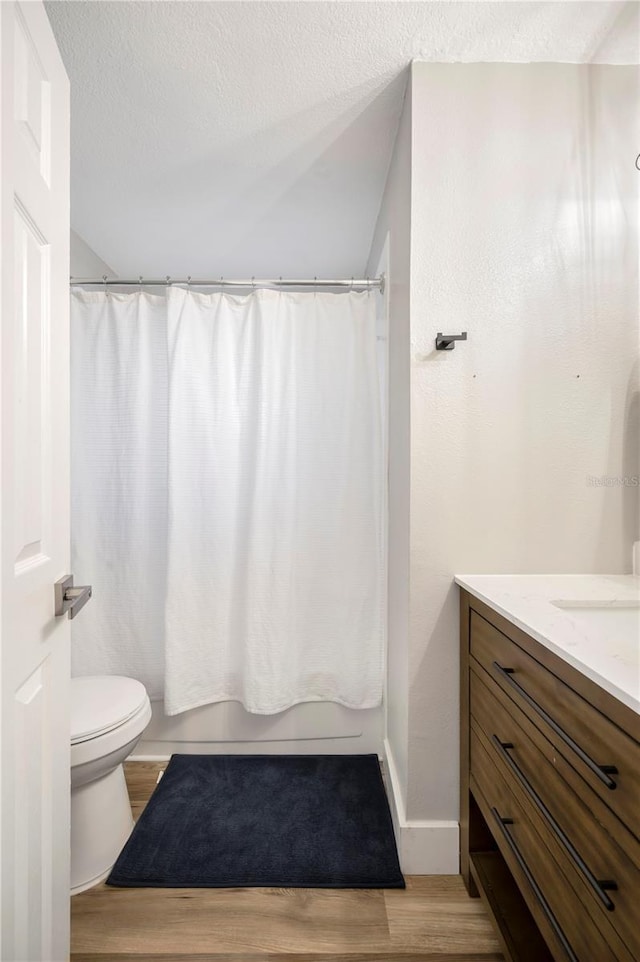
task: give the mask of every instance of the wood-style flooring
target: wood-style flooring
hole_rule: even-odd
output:
[[[468,898],[459,876],[407,876],[407,890],[294,889],[187,889],[117,888],[100,885],[71,899],[72,962],[279,962],[502,962],[499,946],[481,901]],[[136,762],[125,765],[134,817],[138,817],[155,786],[157,775],[165,764]]]

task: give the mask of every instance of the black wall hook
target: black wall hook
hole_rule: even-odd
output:
[[[444,335],[438,331],[435,342],[436,350],[453,350],[455,347],[455,341],[467,341],[467,332],[463,332],[458,335]]]

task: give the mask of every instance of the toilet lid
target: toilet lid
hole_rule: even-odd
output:
[[[139,682],[133,679],[121,676],[85,676],[71,679],[71,744],[90,739],[118,727],[139,711],[146,704],[147,694],[145,687]]]

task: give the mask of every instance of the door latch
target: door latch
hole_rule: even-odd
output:
[[[57,617],[63,616],[67,611],[70,619],[74,618],[92,596],[92,586],[73,586],[73,575],[60,578],[54,585],[55,613]]]

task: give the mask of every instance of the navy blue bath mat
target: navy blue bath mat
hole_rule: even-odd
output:
[[[376,755],[307,755],[303,756],[245,755],[174,755],[110,874],[107,884],[136,887],[234,887],[403,888],[405,884],[398,861],[390,813]]]

